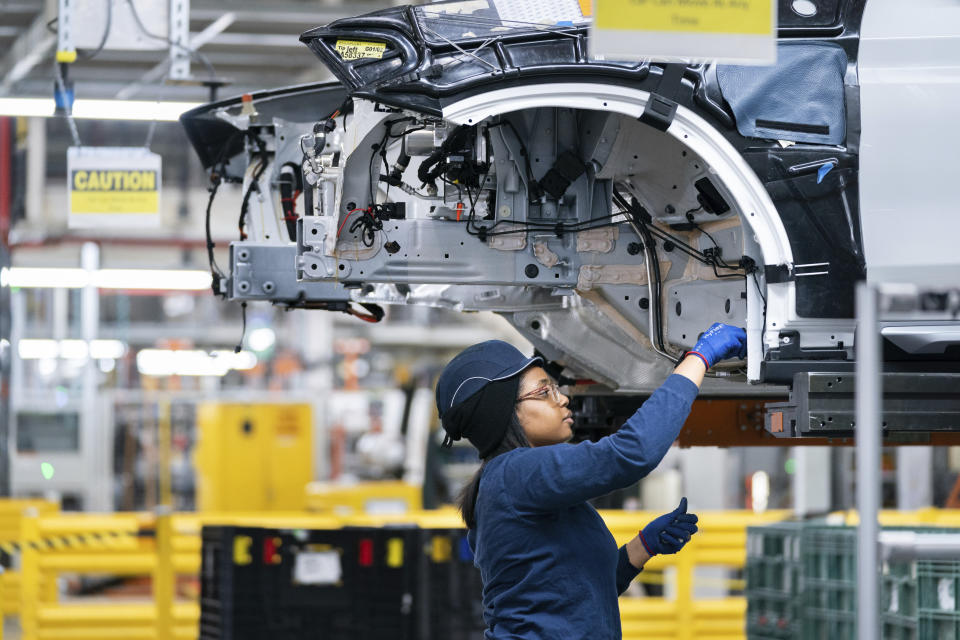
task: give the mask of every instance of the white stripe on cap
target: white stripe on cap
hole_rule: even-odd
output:
[[[456,397],[463,385],[467,383],[468,381],[476,379],[486,380],[488,382],[499,381],[513,376],[522,371],[533,363],[538,361],[542,362],[542,359],[538,357],[534,357],[524,364],[518,369],[510,373],[492,379],[480,376],[474,376],[466,379],[458,386],[453,395],[450,402],[450,409],[454,406]]]

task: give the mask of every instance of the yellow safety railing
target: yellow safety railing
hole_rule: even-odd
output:
[[[204,525],[226,525],[292,529],[318,529],[410,523],[425,528],[460,528],[463,524],[454,508],[389,515],[357,515],[345,517],[304,513],[208,514],[34,514],[22,518],[18,544],[21,550],[20,614],[23,640],[71,640],[156,638],[160,640],[194,640],[198,633],[199,607],[195,600],[176,600],[174,586],[175,575],[197,575],[200,567],[201,530]],[[657,582],[665,575],[671,597],[622,597],[620,602],[623,638],[701,639],[730,640],[744,638],[745,598],[737,595],[708,600],[694,598],[694,586],[702,582],[695,574],[698,567],[742,568],[746,560],[746,528],[785,519],[789,514],[780,510],[759,515],[744,511],[700,512],[700,531],[680,554],[655,557],[638,579]],[[51,585],[58,574],[152,575],[154,591],[152,600],[137,603],[59,602],[44,597],[41,577],[46,575]],[[619,545],[624,543],[658,513],[607,511],[600,512]],[[884,512],[880,519],[888,524],[955,525],[960,523],[960,511],[926,510],[907,514]],[[742,587],[742,583],[726,582],[733,588]]]
[[[34,499],[13,499],[5,498],[0,500],[0,549],[12,556],[19,553],[18,542],[20,538],[21,520],[25,511],[30,510],[40,514],[51,514],[59,511],[59,506],[56,502]],[[20,572],[11,567],[0,574],[0,638],[2,638],[3,617],[19,615],[20,608],[21,576]],[[46,576],[42,575],[38,578],[40,597],[49,601],[56,598],[56,582]]]

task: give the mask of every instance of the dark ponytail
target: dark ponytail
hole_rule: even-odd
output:
[[[488,462],[499,455],[518,448],[531,447],[529,442],[515,412],[513,412],[503,438],[498,446],[484,458],[479,469],[465,486],[457,498],[460,512],[468,529],[473,529],[477,526],[475,510],[480,481],[485,467]]]

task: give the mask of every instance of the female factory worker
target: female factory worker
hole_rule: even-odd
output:
[[[540,358],[525,358],[518,350],[503,341],[488,341],[465,349],[446,366],[437,384],[437,404],[446,433],[445,446],[464,436],[477,448],[483,463],[462,494],[461,512],[469,529],[468,539],[483,581],[483,600],[488,639],[577,639],[604,640],[621,638],[618,598],[652,555],[678,552],[697,530],[695,514],[687,513],[685,497],[675,510],[652,521],[619,550],[599,514],[586,501],[637,482],[657,466],[680,431],[707,369],[721,359],[745,356],[746,333],[740,328],[714,323],[665,382],[617,432],[596,442],[567,443],[573,432],[568,400],[539,365]]]

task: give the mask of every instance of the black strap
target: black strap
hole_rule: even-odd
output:
[[[664,65],[658,88],[651,95],[639,120],[661,131],[666,131],[672,123],[676,113],[677,107],[676,98],[679,92],[686,67],[686,63],[673,63]]]

